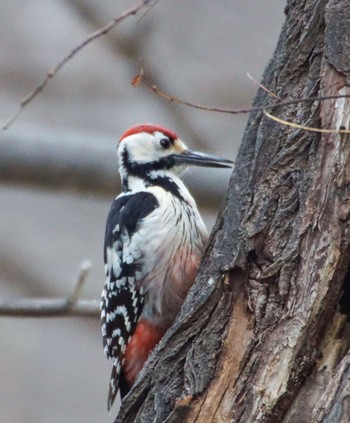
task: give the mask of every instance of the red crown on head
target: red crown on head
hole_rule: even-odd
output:
[[[155,133],[156,132],[160,132],[172,139],[176,139],[178,138],[175,132],[172,131],[168,129],[158,125],[144,124],[140,124],[142,125],[137,125],[130,128],[122,135],[119,141],[120,142],[124,140],[128,136],[144,132],[151,134]]]

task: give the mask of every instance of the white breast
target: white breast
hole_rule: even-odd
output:
[[[142,316],[160,325],[169,326],[173,321],[180,308],[184,298],[194,281],[200,259],[203,253],[207,239],[207,231],[193,199],[183,184],[179,179],[176,183],[180,186],[181,194],[185,201],[179,199],[169,192],[159,187],[149,187],[145,190],[155,195],[159,203],[159,207],[141,221],[139,229],[133,241],[138,243],[142,252],[142,272],[137,279],[142,286],[146,296]]]

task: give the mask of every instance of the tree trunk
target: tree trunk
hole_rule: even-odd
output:
[[[259,112],[250,117],[240,150],[225,206],[217,221],[195,285],[190,292],[179,316],[152,355],[137,384],[123,403],[116,422],[240,422],[245,423],[308,422],[350,422],[350,324],[350,275],[348,271],[350,252],[350,140],[347,134],[322,134],[284,126],[270,120]],[[291,0],[286,7],[286,21],[275,53],[264,74],[263,84],[282,99],[316,96],[350,94],[350,0]],[[349,128],[350,104],[348,99],[305,102],[274,110],[274,114],[283,119],[311,127],[330,128]],[[255,105],[272,104],[278,101],[261,89],[256,96]]]

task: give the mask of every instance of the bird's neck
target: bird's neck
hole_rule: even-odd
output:
[[[165,170],[155,170],[148,172],[144,177],[139,177],[135,175],[129,175],[121,172],[122,184],[122,188],[124,192],[135,192],[142,191],[146,188],[155,186],[163,188],[165,191],[169,192],[176,197],[183,201],[189,202],[187,201],[192,198],[187,189],[183,183],[177,175],[172,172]]]

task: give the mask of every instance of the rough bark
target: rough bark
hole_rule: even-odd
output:
[[[137,384],[123,403],[116,422],[265,422],[349,422],[350,408],[350,333],[348,319],[350,312],[349,232],[350,228],[350,140],[348,135],[314,133],[279,125],[256,112],[250,119],[240,149],[225,206],[217,221],[195,285],[191,291],[178,318],[152,355]],[[283,99],[336,94],[349,94],[350,60],[350,2],[346,0],[294,0],[287,3],[286,20],[274,55],[264,74],[263,84]],[[350,102],[346,99],[302,103],[273,111],[281,118],[308,126],[326,128],[349,128]],[[254,105],[270,104],[277,101],[263,91],[259,91]]]

